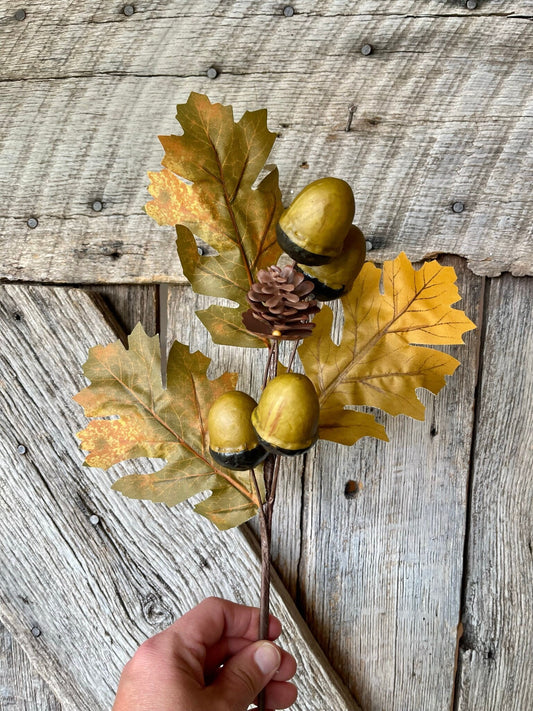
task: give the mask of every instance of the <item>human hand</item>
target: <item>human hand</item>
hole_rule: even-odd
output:
[[[122,672],[113,711],[222,711],[246,711],[262,689],[266,690],[266,705],[269,711],[287,708],[295,701],[297,694],[295,685],[287,681],[295,674],[296,663],[293,657],[269,641],[256,642],[259,622],[259,610],[216,598],[208,598],[162,632],[150,638],[142,644]],[[281,633],[281,622],[271,615],[269,627],[269,640],[276,640]]]

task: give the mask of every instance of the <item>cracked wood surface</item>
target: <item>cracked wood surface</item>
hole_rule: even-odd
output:
[[[455,658],[460,609],[467,496],[479,338],[478,330],[465,335],[466,346],[448,349],[462,364],[436,398],[421,389],[419,395],[426,406],[426,422],[379,414],[379,420],[387,426],[390,443],[365,438],[355,446],[347,449],[324,441],[309,454],[304,481],[302,544],[298,583],[300,608],[333,665],[339,670],[365,711],[448,711],[453,693]],[[462,300],[459,305],[478,324],[481,316],[481,279],[472,275],[458,259],[447,260],[457,270]]]
[[[163,154],[156,136],[179,130],[173,118],[175,103],[185,101],[190,91],[205,92],[214,100],[233,104],[238,117],[244,110],[267,106],[270,128],[280,133],[270,159],[279,165],[285,203],[310,180],[332,173],[351,182],[356,196],[356,221],[373,244],[372,260],[381,261],[404,249],[412,259],[445,252],[464,256],[475,273],[494,275],[506,270],[518,275],[533,273],[531,228],[533,165],[531,154],[531,75],[533,2],[483,2],[472,12],[458,2],[393,0],[387,3],[311,2],[284,18],[281,4],[207,1],[190,5],[159,0],[137,4],[131,18],[102,0],[88,4],[33,2],[24,21],[15,21],[11,4],[0,0],[0,45],[2,49],[0,120],[0,192],[3,206],[0,217],[0,279],[64,283],[179,283],[184,280],[174,250],[173,230],[156,226],[142,211],[148,197],[146,171],[157,169]],[[345,131],[350,104],[357,106],[349,133]],[[205,77],[210,65],[220,72],[215,82]],[[370,42],[373,53],[364,57],[359,49]],[[461,214],[451,210],[454,202],[464,203]],[[36,216],[39,226],[29,229],[27,219]],[[91,208],[96,199],[104,205],[100,213]]]
[[[504,709],[508,711],[524,711],[531,708],[533,671],[533,614],[531,603],[533,596],[533,441],[533,278],[515,280],[506,275],[488,283],[487,310],[475,444],[473,451],[470,516],[471,522],[467,553],[463,617],[463,635],[460,643],[456,711],[476,709]]]
[[[219,533],[208,520],[192,513],[190,503],[174,508],[124,498],[109,489],[113,479],[126,473],[150,471],[158,464],[147,460],[117,465],[111,473],[82,466],[83,457],[74,434],[87,423],[80,408],[71,398],[85,384],[81,369],[89,347],[117,339],[88,295],[79,290],[38,286],[0,285],[0,412],[0,619],[28,658],[36,674],[44,678],[64,711],[105,711],[112,704],[120,670],[139,644],[211,593],[246,604],[258,604],[260,575],[258,557],[242,530]],[[299,659],[298,685],[305,691],[293,708],[300,711],[321,711],[324,707],[352,711],[359,709],[334,673],[282,586],[276,580],[272,611],[281,618],[284,629],[282,644]],[[46,709],[47,688],[43,688],[39,702],[23,699],[19,708]],[[16,450],[21,443],[27,448],[23,455]],[[7,694],[12,687],[9,669]],[[31,633],[38,626],[40,635]]]

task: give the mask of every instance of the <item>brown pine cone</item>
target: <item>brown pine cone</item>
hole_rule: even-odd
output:
[[[274,265],[257,273],[257,281],[253,283],[246,297],[251,308],[243,314],[243,322],[248,331],[256,335],[282,340],[299,340],[311,334],[314,324],[309,320],[319,309],[317,302],[309,297],[315,285],[290,266],[279,267]]]

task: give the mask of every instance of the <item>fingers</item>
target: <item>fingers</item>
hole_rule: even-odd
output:
[[[265,695],[265,700],[267,708],[278,709],[284,709],[290,707],[296,700],[298,692],[294,684],[284,681],[272,681],[267,684]]]
[[[224,698],[228,708],[238,710],[249,706],[281,667],[282,656],[278,648],[270,642],[260,641],[249,645],[229,659],[209,688],[210,696],[213,701],[213,707],[216,699]],[[274,682],[274,684],[285,684],[288,682]],[[279,694],[274,688],[274,695]]]
[[[184,645],[191,650],[198,652],[198,657],[205,656],[207,649],[213,646],[225,637],[242,638],[251,642],[257,639],[257,632],[259,624],[259,609],[240,605],[223,599],[211,597],[206,599],[160,634],[166,638],[161,641],[176,642],[180,647]],[[269,632],[269,639],[274,640],[281,634],[281,624],[278,619],[270,615]]]
[[[250,645],[250,641],[242,638],[225,638],[208,650],[205,662],[205,671],[206,677],[212,679],[220,666],[233,656]],[[281,657],[281,664],[274,678],[278,681],[286,681],[292,678],[296,671],[296,662],[292,655],[278,647]]]

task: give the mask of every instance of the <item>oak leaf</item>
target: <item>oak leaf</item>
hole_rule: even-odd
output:
[[[160,224],[177,226],[177,246],[184,273],[197,293],[227,298],[238,303],[238,308],[217,305],[198,313],[216,343],[256,347],[265,345],[263,340],[252,336],[241,326],[240,315],[249,307],[245,298],[258,270],[275,263],[281,252],[276,239],[276,226],[282,207],[277,168],[268,173],[257,187],[253,186],[265,164],[276,136],[267,129],[266,110],[246,111],[238,122],[234,121],[232,107],[211,103],[205,95],[191,93],[187,102],[177,106],[177,118],[183,129],[183,135],[160,136],[165,152],[162,171],[149,173],[151,183],[148,189],[155,199],[146,204],[146,212]],[[204,241],[217,252],[216,256],[199,256],[193,235]]]
[[[454,268],[442,266],[436,261],[427,262],[417,272],[403,252],[393,261],[385,262],[382,271],[369,262],[365,264],[351,291],[342,298],[344,322],[340,344],[335,344],[331,337],[333,313],[326,305],[314,319],[316,325],[312,335],[305,340],[298,350],[306,374],[314,383],[320,402],[320,438],[350,445],[365,435],[387,440],[384,427],[376,422],[372,414],[346,409],[365,405],[379,408],[392,415],[405,414],[417,419],[424,419],[424,407],[416,394],[416,389],[422,387],[436,394],[445,384],[445,376],[453,373],[459,364],[455,358],[437,349],[422,346],[464,343],[461,334],[476,327],[463,312],[452,307],[460,298],[455,282],[456,276]],[[382,279],[383,293],[379,290]]]
[[[196,510],[210,519],[222,530],[240,524],[255,514],[257,507],[256,496],[248,473],[235,472],[219,466],[209,457],[206,427],[207,415],[214,400],[225,392],[235,388],[238,374],[226,373],[215,380],[208,379],[206,374],[211,360],[198,351],[193,353],[183,344],[175,342],[170,350],[167,367],[167,388],[163,388],[161,378],[161,361],[158,337],[149,338],[139,323],[128,339],[128,350],[118,341],[106,346],[99,345],[90,349],[88,359],[84,365],[84,374],[92,383],[73,398],[84,407],[87,417],[103,417],[118,416],[118,419],[93,419],[79,435],[82,450],[88,451],[85,462],[89,466],[107,468],[126,459],[142,457],[164,458],[168,464],[155,473],[126,475],[114,483],[113,488],[132,498],[147,499],[172,506],[198,493],[210,490],[213,494],[195,506]]]

